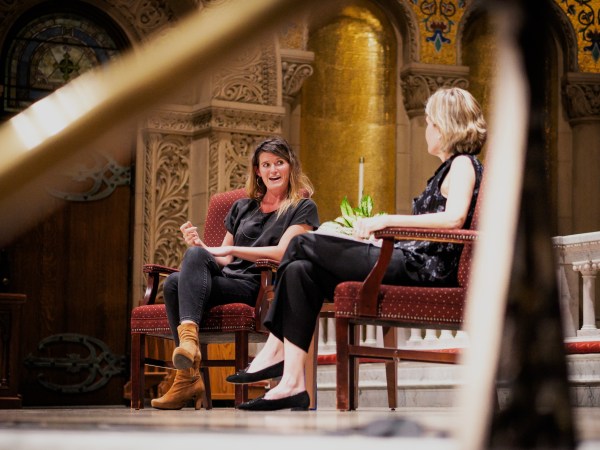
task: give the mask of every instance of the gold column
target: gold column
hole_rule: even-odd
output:
[[[486,119],[491,123],[491,83],[498,69],[497,64],[497,48],[498,44],[493,22],[490,17],[484,14],[469,23],[465,30],[462,42],[462,61],[464,65],[469,67],[469,90],[481,103]],[[551,211],[557,212],[557,222],[564,225],[563,231],[568,230],[571,217],[567,212],[570,208],[570,196],[566,196],[564,191],[565,187],[559,193],[560,170],[565,171],[559,165],[559,158],[566,159],[566,155],[559,156],[559,124],[559,67],[558,57],[555,45],[549,45],[546,51],[548,55],[545,68],[546,78],[539,83],[546,83],[547,87],[545,125],[546,142],[545,165],[548,179]],[[480,159],[485,160],[485,149]],[[560,233],[556,229],[553,234]],[[548,41],[552,42],[549,36]]]
[[[465,28],[462,44],[462,63],[469,68],[469,84],[468,89],[480,103],[487,121],[491,122],[491,108],[492,82],[498,69],[497,66],[497,39],[494,30],[494,24],[487,15],[482,15],[473,21],[469,22],[469,26]]]
[[[376,211],[394,212],[395,198],[395,184],[396,60],[396,43],[393,29],[381,11],[372,3],[359,0],[347,2],[330,20],[310,32],[309,49],[315,53],[314,74],[307,79],[303,88],[303,100],[301,132],[302,164],[316,188],[315,200],[318,204],[321,221],[331,220],[340,215],[339,203],[346,194],[354,207],[358,200],[358,182],[359,158],[364,156],[364,193],[373,196]]]

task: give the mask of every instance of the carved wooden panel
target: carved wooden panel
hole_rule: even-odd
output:
[[[165,135],[157,133],[151,133],[146,138],[145,180],[144,187],[144,262],[150,262],[177,267],[185,250],[185,244],[180,237],[179,226],[187,220],[188,214],[189,152],[189,138],[177,135]]]
[[[213,98],[226,101],[267,105],[276,105],[278,100],[277,96],[278,86],[278,77],[274,43],[270,40],[264,40],[260,44],[245,48],[227,61],[213,76]]]

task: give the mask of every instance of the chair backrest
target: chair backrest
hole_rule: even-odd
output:
[[[471,264],[473,244],[465,244],[463,248],[459,262],[457,277],[458,285],[465,288],[468,284]],[[481,203],[483,188],[483,180],[482,180],[471,223],[469,230],[478,230],[478,221]]]
[[[235,201],[247,195],[245,189],[234,190],[215,194],[211,197],[208,208],[205,225],[203,240],[208,246],[217,246],[221,245],[226,233],[224,222],[226,216]]]

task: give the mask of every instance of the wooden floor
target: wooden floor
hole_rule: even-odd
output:
[[[339,448],[369,450],[368,446],[377,445],[378,450],[405,448],[434,450],[438,449],[461,450],[451,431],[462,425],[456,410],[449,408],[400,409],[393,411],[386,409],[362,409],[352,412],[339,412],[335,410],[323,410],[304,412],[285,411],[264,413],[238,411],[231,408],[216,408],[210,411],[185,408],[179,411],[160,411],[150,408],[138,411],[118,406],[114,407],[60,408],[26,408],[18,410],[0,410],[0,449],[21,450],[38,449],[51,450],[98,449],[109,450],[155,448],[166,450],[183,450],[195,448],[218,449],[315,449]],[[600,408],[579,408],[574,411],[580,443],[578,448],[583,450],[600,449]]]

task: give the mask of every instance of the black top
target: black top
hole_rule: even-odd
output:
[[[455,286],[457,282],[457,270],[463,244],[443,243],[438,243],[426,241],[407,241],[398,243],[394,246],[404,252],[406,260],[406,269],[417,284]],[[422,194],[413,200],[413,214],[417,215],[421,214],[441,212],[445,211],[447,199],[441,194],[441,185],[449,171],[453,160],[460,155],[454,155],[440,165],[433,176],[428,180],[427,185]],[[473,155],[464,155],[470,159],[475,170],[475,184],[467,218],[462,229],[469,229],[472,220],[483,174],[483,167],[480,161]]]
[[[277,246],[286,229],[293,225],[308,225],[316,229],[319,225],[317,207],[312,199],[303,199],[294,207],[289,208],[277,218],[277,212],[263,213],[260,209],[260,204],[255,200],[247,198],[241,198],[234,203],[224,221],[226,229],[234,236],[234,246],[256,247]],[[236,258],[222,270],[223,274],[228,277],[245,279],[260,282],[260,272],[256,267],[254,262]]]

